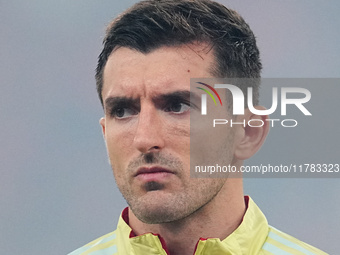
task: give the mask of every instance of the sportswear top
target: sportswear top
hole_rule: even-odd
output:
[[[197,243],[194,255],[242,255],[246,254],[253,255],[288,255],[292,254],[297,255],[322,255],[326,253],[272,227],[268,225],[267,221],[264,215],[250,197],[245,196],[245,201],[247,205],[247,209],[242,221],[236,230],[223,240],[216,238],[200,238]],[[137,236],[133,232],[128,223],[128,208],[124,208],[116,230],[93,241],[69,254],[70,255],[136,255],[140,254],[151,255],[169,255],[164,240],[157,234],[149,233]]]

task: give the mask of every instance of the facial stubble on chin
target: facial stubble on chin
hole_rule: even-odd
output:
[[[138,219],[144,223],[153,224],[168,222],[171,222],[172,220],[177,218],[175,214],[169,210],[169,204],[174,204],[175,201],[164,201],[158,207],[151,210],[149,205],[154,205],[153,202],[157,201],[158,194],[154,193],[155,197],[146,196],[138,197],[133,191],[129,185],[120,185],[119,189],[131,209]],[[182,162],[178,159],[170,155],[164,155],[160,153],[154,153],[150,153],[144,154],[130,162],[126,170],[128,172],[133,172],[140,167],[146,165],[156,164],[169,169],[175,170],[177,175],[180,177],[184,173]],[[151,193],[159,191],[164,191],[167,184],[155,181],[150,181],[143,184],[139,187],[144,191],[141,193]]]
[[[164,184],[153,181],[149,182],[148,182],[143,185],[144,190],[148,192],[151,191],[161,190],[164,189]]]
[[[160,162],[165,165],[169,166],[169,160],[162,157],[161,158],[159,153],[147,153],[143,155],[142,160],[147,164],[157,163]],[[145,183],[143,186],[144,190],[148,192],[148,191],[152,191],[161,190],[165,188],[165,185],[161,183],[153,181],[152,181]],[[170,165],[171,167],[171,164]]]

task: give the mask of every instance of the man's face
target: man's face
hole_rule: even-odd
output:
[[[110,161],[118,187],[135,215],[140,220],[147,223],[160,223],[169,222],[181,219],[195,212],[209,203],[220,191],[225,183],[225,179],[208,179],[190,178],[190,111],[200,112],[199,106],[195,106],[190,103],[190,78],[205,77],[211,77],[210,70],[214,59],[212,51],[208,52],[206,45],[195,45],[191,44],[178,47],[163,47],[146,54],[122,47],[114,51],[109,58],[104,70],[104,84],[102,93],[105,111],[105,116],[101,121]],[[218,135],[211,134],[209,141],[202,141],[202,146],[211,140],[215,146],[224,150],[216,156],[222,156],[230,163],[233,157],[233,141],[231,134],[227,140],[220,139]],[[204,155],[195,155],[195,160],[201,159]]]

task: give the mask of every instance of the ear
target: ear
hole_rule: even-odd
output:
[[[250,112],[249,109],[245,109],[245,115],[239,117],[245,120],[245,126],[239,126],[242,130],[237,131],[237,137],[235,147],[235,157],[240,160],[244,160],[249,158],[253,156],[260,148],[264,142],[266,138],[269,131],[269,121],[266,120],[270,117],[267,115],[256,115]],[[257,106],[256,109],[261,110],[265,110],[265,108],[261,106]]]
[[[106,122],[105,121],[105,117],[102,117],[99,121],[100,124],[102,128],[102,132],[105,139],[105,133],[106,135],[105,131],[106,132],[105,126],[106,128],[105,124]]]

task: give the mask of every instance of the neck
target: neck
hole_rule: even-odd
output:
[[[228,236],[238,227],[241,222],[246,209],[243,194],[242,183],[241,179],[234,178],[232,179],[228,179],[219,193],[208,203],[189,216],[173,222],[158,224],[146,224],[137,219],[131,210],[129,210],[129,222],[130,226],[137,235],[141,235],[149,232],[160,234],[165,241],[167,247],[171,255],[190,255],[194,254],[196,245],[200,238],[218,238],[222,240]]]

